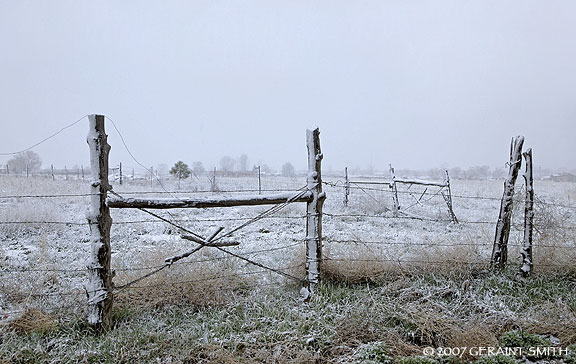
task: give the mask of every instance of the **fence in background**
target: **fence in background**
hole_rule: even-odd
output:
[[[348,205],[351,194],[356,192],[368,196],[374,193],[387,193],[399,200],[397,204],[392,200],[392,209],[388,211],[370,213],[361,207],[355,210],[351,207],[334,205],[323,211],[307,211],[306,215],[280,216],[271,215],[278,210],[270,210],[263,214],[241,218],[199,219],[194,221],[220,222],[225,221],[238,221],[241,228],[246,223],[262,219],[306,219],[308,226],[319,226],[322,222],[321,215],[325,216],[324,223],[332,228],[324,238],[326,246],[337,245],[348,247],[351,254],[359,245],[380,247],[387,246],[394,248],[402,243],[387,237],[379,238],[359,236],[336,236],[334,226],[350,220],[357,224],[372,221],[392,222],[397,221],[411,221],[425,226],[429,224],[454,225],[455,221],[450,211],[445,217],[394,213],[402,196],[419,199],[420,204],[425,204],[429,198],[436,198],[439,193],[425,189],[416,196],[413,191],[406,191],[390,188],[379,188],[380,184],[366,185],[356,184],[352,182],[342,185],[335,182],[323,181],[318,173],[318,180],[312,184],[312,188],[324,186],[335,194],[344,192],[346,199],[344,205]],[[0,207],[5,202],[11,201],[77,198],[97,200],[99,206],[118,208],[115,203],[137,208],[152,207],[147,205],[136,205],[140,203],[153,204],[156,199],[134,199],[124,197],[130,195],[144,195],[152,193],[159,195],[198,194],[213,192],[208,190],[182,191],[126,191],[113,198],[103,200],[102,196],[108,193],[103,183],[98,183],[91,188],[99,188],[90,193],[10,195],[0,196]],[[417,257],[380,257],[374,259],[342,255],[338,256],[322,256],[321,252],[314,257],[314,252],[322,246],[318,245],[308,245],[307,267],[309,274],[303,279],[284,273],[285,277],[311,283],[309,261],[324,262],[389,262],[400,266],[404,264],[417,264],[426,266],[460,264],[486,266],[487,261],[460,261],[421,259]],[[61,303],[55,306],[56,310],[78,306],[78,300],[88,293],[93,293],[92,297],[102,298],[100,289],[89,290],[78,289],[53,291],[50,287],[46,292],[34,291],[18,293],[26,298],[22,301],[33,305],[53,299]],[[239,276],[263,274],[267,272],[282,274],[296,266],[270,267],[248,258],[252,255],[287,249],[301,245],[302,239],[295,243],[264,249],[238,252],[226,258],[219,257],[213,259],[242,259],[258,269],[250,271],[235,273]],[[215,245],[215,240],[194,235],[184,224],[191,221],[182,221],[169,217],[156,216],[149,214],[153,218],[145,219],[131,219],[115,221],[114,225],[134,226],[134,224],[158,224],[171,225],[188,233],[192,240],[201,246],[223,247]],[[18,267],[0,269],[0,274],[32,275],[46,273],[59,275],[68,280],[82,280],[87,269],[45,268],[41,266],[36,268]],[[149,285],[138,284],[155,272],[169,266],[197,264],[203,260],[182,262],[187,252],[178,256],[168,257],[166,264],[125,269],[124,271],[143,272],[141,277],[122,288],[126,291],[144,289]],[[249,196],[256,198],[217,199],[213,197],[205,199],[176,198],[172,196],[172,202],[180,207],[184,204],[190,204],[211,202],[214,206],[222,206],[236,200],[234,204],[241,205],[247,201],[267,199],[267,196]],[[39,225],[61,225],[67,227],[84,227],[88,224],[81,219],[66,221],[0,221],[0,227],[5,226],[26,224]],[[450,190],[450,198],[453,208],[458,209],[458,201],[471,200],[487,202],[502,202],[502,198],[494,196],[472,196],[453,194]],[[412,242],[410,246],[441,246],[451,248],[473,246],[490,246],[490,242],[459,242],[447,244],[437,244],[424,242]],[[546,227],[573,236],[576,227],[568,223],[566,219],[556,219],[551,222],[546,222]],[[533,200],[539,206],[570,211],[576,210],[576,206],[539,200],[537,196]],[[459,226],[495,225],[496,221],[459,218]],[[551,245],[539,244],[535,248],[546,248],[569,252],[574,251],[574,246],[569,242],[564,245]],[[285,194],[286,190],[270,190],[259,191],[284,193],[281,200],[274,202],[283,204],[299,194]],[[310,180],[307,191],[292,202],[306,202],[310,207]],[[319,143],[317,152],[311,154],[309,149],[309,163],[320,163]],[[304,242],[320,241],[321,228],[317,230],[318,237],[310,236],[308,229]],[[223,279],[223,275],[217,273],[210,277],[204,277],[198,281]],[[231,189],[220,192],[256,192],[256,189],[248,190],[235,190]],[[195,282],[190,280],[180,281],[176,278],[172,284],[187,284]],[[520,224],[511,219],[510,227],[520,229]],[[18,311],[0,311],[0,315],[9,315],[18,313]],[[534,224],[537,234],[540,227],[537,215]],[[93,272],[99,274],[102,270],[99,266],[92,266]],[[551,263],[547,265],[562,267],[567,265]],[[523,244],[509,244],[518,246],[522,248]]]

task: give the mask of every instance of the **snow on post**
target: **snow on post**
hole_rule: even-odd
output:
[[[395,171],[391,164],[389,165],[390,169],[390,176],[392,181],[390,184],[390,189],[391,187],[393,193],[392,195],[394,208],[393,211],[393,216],[397,216],[400,209],[398,194],[398,190],[397,189]]]
[[[322,192],[321,163],[323,157],[320,147],[319,128],[312,130],[307,130],[308,165],[307,186],[308,190],[312,193],[312,198],[307,204],[306,237],[306,257],[307,289],[310,294],[314,293],[319,280],[322,255],[322,207],[326,197],[324,192]]]
[[[524,136],[518,136],[512,140],[511,148],[510,152],[509,171],[504,183],[504,190],[501,202],[500,211],[495,233],[495,237],[491,259],[491,265],[496,268],[503,269],[507,261],[507,245],[510,231],[511,219],[513,205],[514,187],[522,161],[522,148],[524,140]]]
[[[528,276],[532,273],[533,261],[532,251],[533,243],[533,226],[534,212],[533,208],[534,204],[533,174],[532,161],[532,150],[530,147],[523,155],[525,160],[526,166],[525,174],[523,175],[525,182],[526,189],[525,198],[524,234],[523,244],[521,250],[523,262],[522,266],[520,270],[524,276]]]
[[[87,263],[88,273],[88,280],[85,286],[88,299],[88,323],[99,329],[108,325],[110,320],[113,298],[112,292],[113,286],[112,279],[113,275],[110,268],[111,251],[110,246],[110,231],[112,220],[106,203],[107,193],[111,188],[108,181],[108,156],[110,148],[108,144],[103,115],[89,115],[89,133],[87,139],[90,150],[91,176],[91,184],[90,191],[92,195],[89,209],[87,214],[90,230],[91,255]]]
[[[447,196],[445,196],[445,198],[451,218],[454,223],[458,224],[459,222],[454,212],[453,208],[453,204],[451,188],[449,174],[448,170],[445,170],[445,179],[446,177],[445,183],[447,190]],[[442,195],[444,196],[443,192]]]

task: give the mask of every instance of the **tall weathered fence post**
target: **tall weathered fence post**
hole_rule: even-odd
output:
[[[321,163],[323,156],[321,152],[319,135],[321,131],[317,128],[313,130],[307,130],[308,165],[307,186],[308,190],[312,193],[312,199],[307,204],[306,239],[306,260],[307,288],[310,294],[314,293],[319,282],[322,256],[322,209],[323,203],[326,197],[322,190],[321,167]]]
[[[512,140],[510,155],[509,168],[509,172],[504,183],[504,191],[501,203],[499,216],[496,228],[493,249],[491,257],[491,265],[496,268],[503,269],[507,261],[507,245],[510,231],[514,192],[514,187],[522,161],[522,148],[525,137],[519,136]]]
[[[119,166],[119,184],[122,185],[123,183],[123,177],[122,164],[120,161]]]
[[[89,133],[87,139],[90,150],[91,176],[91,203],[87,214],[90,230],[91,255],[87,264],[88,272],[88,280],[85,287],[88,300],[88,322],[97,329],[109,325],[113,300],[112,290],[113,286],[112,279],[113,275],[110,268],[111,253],[110,244],[110,231],[112,220],[106,203],[107,193],[111,188],[108,179],[108,158],[110,147],[107,142],[107,136],[105,132],[105,117],[101,115],[89,115]]]
[[[520,270],[524,276],[528,276],[532,273],[533,261],[532,249],[533,247],[533,226],[534,212],[533,208],[534,204],[533,174],[532,161],[532,150],[530,147],[523,155],[525,160],[526,166],[525,174],[523,175],[525,182],[526,189],[525,198],[524,234],[523,243],[521,251],[523,262],[522,266]]]

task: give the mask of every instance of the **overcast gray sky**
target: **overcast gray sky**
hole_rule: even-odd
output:
[[[353,165],[383,169],[391,162],[398,168],[421,168],[483,165],[500,166],[506,162],[509,140],[513,135],[524,134],[538,165],[556,168],[575,168],[574,140],[576,132],[576,1],[501,0],[367,1],[218,1],[24,1],[0,0],[0,153],[23,149],[88,113],[102,113],[114,119],[135,155],[145,164],[203,161],[207,168],[217,164],[222,156],[248,154],[251,163],[267,163],[276,167],[289,160],[298,168],[306,167],[305,128],[319,125],[325,166],[337,169]],[[42,157],[44,165],[88,164],[87,120],[35,149]],[[113,162],[131,163],[112,127],[108,125]]]

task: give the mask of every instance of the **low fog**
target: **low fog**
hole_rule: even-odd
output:
[[[6,154],[23,150],[88,114],[103,114],[115,122],[133,156],[143,164],[164,173],[178,160],[209,170],[251,171],[258,165],[269,173],[280,173],[287,162],[300,172],[306,168],[305,129],[319,126],[327,173],[342,174],[346,166],[355,174],[387,173],[390,164],[407,174],[433,177],[436,172],[447,168],[466,177],[479,173],[498,178],[507,163],[510,139],[518,134],[526,137],[526,147],[532,147],[537,174],[575,171],[573,140],[576,130],[576,46],[574,42],[576,2],[568,1],[469,1],[402,1],[327,1],[253,2],[201,1],[1,2],[0,7],[0,42],[2,46],[0,95],[1,125],[0,165],[5,165],[14,155]],[[42,168],[73,169],[88,165],[87,118],[33,149],[42,158]],[[113,168],[122,162],[127,173],[146,173],[128,153],[114,126],[107,122]]]

